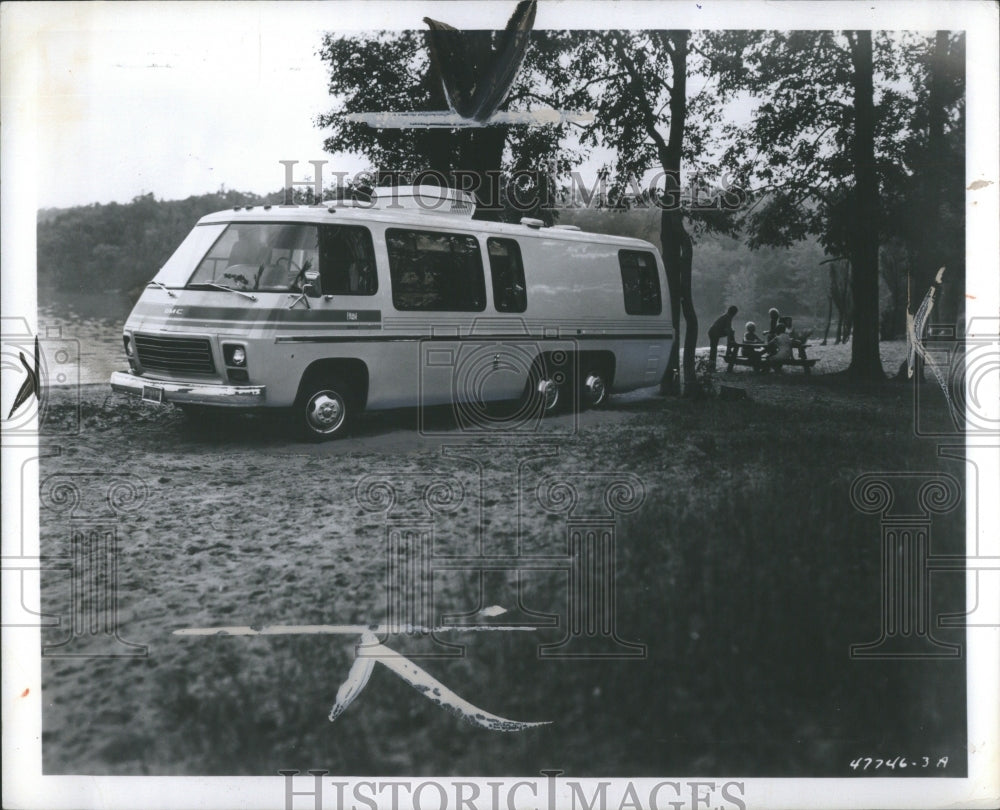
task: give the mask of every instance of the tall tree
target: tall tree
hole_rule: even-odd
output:
[[[850,51],[853,118],[853,136],[851,140],[851,169],[854,180],[853,208],[854,219],[848,232],[847,244],[852,270],[852,356],[849,370],[855,377],[875,380],[884,378],[879,349],[879,273],[878,268],[880,203],[875,151],[875,110],[872,33],[864,30],[844,32]]]
[[[929,36],[914,36],[901,51],[903,75],[914,88],[915,102],[907,111],[906,127],[907,137],[901,140],[899,152],[901,171],[886,184],[888,232],[895,237],[896,250],[905,266],[906,310],[911,317],[931,284],[938,269],[943,266],[946,270],[942,293],[935,309],[935,320],[956,322],[961,316],[964,304],[965,248],[964,208],[965,204],[965,32],[938,31]]]
[[[399,173],[414,174],[429,169],[453,181],[457,172],[470,174],[469,181],[477,180],[477,218],[518,218],[524,214],[552,216],[541,209],[548,191],[539,168],[556,160],[576,159],[561,143],[566,127],[489,126],[473,128],[437,129],[431,128],[373,129],[365,124],[344,120],[344,113],[383,111],[401,112],[446,110],[448,106],[437,65],[432,62],[424,30],[347,35],[332,33],[325,35],[319,57],[329,65],[329,91],[336,103],[332,110],[318,117],[316,124],[331,131],[323,143],[327,152],[353,152],[362,154],[390,180]],[[539,91],[538,66],[552,57],[555,38],[544,31],[532,31],[525,61],[501,110],[530,110],[539,105],[553,106],[553,91],[543,94]],[[538,202],[532,210],[516,210],[503,195],[512,172],[520,171],[519,179],[530,186],[522,197]],[[476,32],[481,37],[499,36],[499,32]]]
[[[788,245],[809,233],[818,234],[829,256],[846,258],[851,262],[852,354],[849,373],[858,379],[884,380],[879,353],[879,287],[878,250],[884,224],[880,187],[899,170],[898,148],[906,128],[905,112],[914,99],[898,88],[899,42],[890,34],[865,31],[743,31],[709,33],[706,48],[721,90],[727,99],[756,101],[748,126],[729,125],[731,143],[724,158],[757,193],[743,220],[752,244]]]
[[[698,321],[692,294],[693,243],[684,221],[699,213],[685,205],[682,167],[697,168],[702,146],[715,115],[705,93],[690,98],[687,89],[692,34],[685,30],[589,32],[583,40],[565,42],[570,90],[563,101],[572,108],[594,110],[595,120],[583,130],[582,142],[613,151],[613,163],[604,167],[608,198],[618,201],[627,190],[643,198],[641,180],[652,170],[659,172],[660,236],[675,328],[679,330],[681,314],[685,321],[684,389],[694,392],[694,356],[698,335]],[[661,388],[665,393],[679,391],[679,339],[675,341]],[[699,220],[724,230],[726,218],[710,216],[708,205]]]

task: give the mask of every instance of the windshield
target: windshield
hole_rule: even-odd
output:
[[[183,286],[189,277],[193,266],[202,258],[226,227],[224,224],[196,225],[155,276],[153,280],[168,287],[178,288]]]
[[[189,287],[207,284],[219,285],[242,291],[263,291],[284,292],[301,291],[306,271],[318,269],[318,231],[316,225],[240,223],[228,225],[209,250],[188,282]]]

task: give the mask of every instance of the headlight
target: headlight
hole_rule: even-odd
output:
[[[246,353],[244,347],[237,345],[228,344],[223,346],[225,360],[227,366],[242,367],[246,366]]]
[[[123,336],[124,349],[127,357],[133,357],[133,349],[131,337],[128,334]]]

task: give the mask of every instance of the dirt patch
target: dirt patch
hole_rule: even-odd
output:
[[[42,459],[42,552],[66,560],[78,529],[117,536],[116,641],[103,632],[46,629],[42,641],[94,657],[43,659],[43,754],[47,773],[272,774],[279,768],[327,767],[334,773],[514,774],[558,766],[576,774],[647,775],[698,770],[795,775],[841,775],[858,739],[913,734],[962,736],[965,720],[898,710],[892,688],[911,699],[933,689],[962,698],[964,671],[949,680],[887,677],[877,689],[841,659],[848,644],[873,631],[878,615],[877,526],[848,510],[847,487],[862,470],[935,464],[933,449],[913,441],[908,387],[849,388],[825,375],[790,370],[781,375],[718,374],[749,393],[742,401],[663,399],[650,389],[615,398],[605,410],[548,418],[533,431],[503,437],[465,431],[448,412],[371,414],[344,440],[315,445],[299,443],[273,418],[239,415],[198,425],[173,408],[138,403],[98,386],[48,392],[49,456]],[[381,667],[352,706],[332,725],[325,718],[354,658],[354,636],[181,637],[177,629],[237,625],[378,623],[395,615],[451,623],[494,621],[531,627],[522,632],[391,634],[387,640],[464,698],[501,717],[553,724],[513,734],[491,733],[462,723]],[[591,622],[568,598],[574,547],[603,531],[614,537],[615,632],[572,635],[573,621]],[[434,551],[434,570],[409,581],[434,586],[424,611],[388,564],[393,550],[407,544],[410,561],[422,542]],[[43,575],[43,609],[66,618],[73,603],[70,571],[56,567]],[[845,593],[834,628],[817,640],[815,623]],[[81,496],[70,512],[54,493],[59,482],[71,482]],[[846,366],[846,350],[828,346],[827,369]],[[783,662],[779,650],[789,636],[804,652]],[[564,658],[568,639],[590,658]],[[794,743],[804,733],[818,741],[809,752]],[[884,352],[889,369],[898,364],[902,349]],[[607,585],[595,567],[581,582]],[[530,559],[530,566],[503,567],[502,561]],[[810,683],[795,680],[799,670],[814,674]]]

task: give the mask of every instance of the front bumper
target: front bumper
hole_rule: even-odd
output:
[[[185,383],[144,378],[125,372],[115,372],[111,375],[110,384],[114,391],[141,397],[149,401],[229,407],[256,407],[264,404],[266,390],[265,386],[238,386],[204,383]]]

